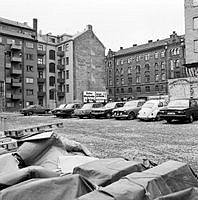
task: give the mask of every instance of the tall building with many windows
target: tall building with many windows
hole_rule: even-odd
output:
[[[1,110],[18,110],[32,104],[38,104],[53,108],[63,103],[70,103],[76,101],[82,101],[82,94],[84,90],[105,91],[105,67],[104,63],[105,53],[105,47],[100,41],[94,33],[91,25],[88,25],[84,31],[73,36],[65,34],[59,36],[49,33],[47,34],[37,33],[37,19],[33,19],[33,28],[27,25],[27,24],[0,18],[0,96],[0,102],[3,102]]]
[[[196,69],[196,75],[197,77],[198,69],[198,0],[185,0],[185,37],[186,55],[186,65],[188,68],[192,68],[193,70],[188,70],[193,73],[190,73],[189,72],[189,76],[193,75],[194,70],[195,71],[194,69]]]
[[[167,95],[168,93],[168,79],[173,78],[178,78],[186,76],[184,68],[185,56],[184,36],[178,36],[174,31],[169,38],[155,41],[149,40],[147,44],[139,45],[134,44],[133,47],[124,49],[121,47],[119,51],[115,52],[109,50],[108,54],[106,57],[106,71],[107,77],[106,82],[109,95],[109,99],[116,100],[144,98]]]

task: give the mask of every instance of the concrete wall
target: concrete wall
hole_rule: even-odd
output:
[[[74,96],[74,100],[78,100],[81,101],[82,99],[82,92],[85,91],[106,91],[105,82],[105,66],[104,62],[105,54],[105,49],[104,47],[94,34],[91,27],[89,25],[89,29],[79,36],[74,40]]]

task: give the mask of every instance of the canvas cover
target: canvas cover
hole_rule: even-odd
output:
[[[81,200],[110,200],[114,199],[119,200],[142,200],[153,199],[170,194],[176,192],[192,187],[198,187],[198,182],[197,178],[189,167],[189,166],[184,163],[179,162],[175,161],[168,161],[156,167],[146,170],[142,172],[137,172],[130,174],[127,176],[122,178],[118,181],[112,184],[98,190],[92,192],[79,198]]]
[[[31,179],[4,189],[0,191],[0,200],[71,200],[75,199],[80,196],[93,191],[96,188],[90,182],[81,176],[79,175],[73,175],[69,174],[71,175],[60,176],[62,177],[47,178],[43,178]]]
[[[75,168],[74,169],[73,173],[75,174],[79,174],[85,177],[95,184],[99,186],[106,186],[118,180],[122,177],[134,172],[140,172],[144,170],[146,170],[145,169],[141,163],[133,161],[128,161],[122,158],[112,158],[108,159],[101,159],[90,162],[79,166]]]
[[[164,196],[160,197],[154,200],[197,200],[198,198],[198,188],[196,187],[192,187],[194,188],[190,188],[177,192]]]

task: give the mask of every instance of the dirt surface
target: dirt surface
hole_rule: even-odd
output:
[[[117,157],[121,157],[138,160],[145,156],[151,160],[159,164],[170,159],[181,161],[189,164],[198,175],[198,121],[196,121],[191,124],[182,124],[178,123],[168,124],[164,121],[154,122],[142,122],[138,120],[126,120],[104,119],[80,119],[76,118],[60,119],[53,116],[29,116],[25,117],[22,115],[11,115],[1,114],[0,116],[6,117],[5,129],[26,128],[31,126],[40,125],[58,122],[63,122],[64,126],[63,128],[56,129],[55,132],[63,134],[69,138],[80,142],[86,145],[90,149],[94,156],[101,158]],[[3,122],[1,119],[1,131],[3,128]]]

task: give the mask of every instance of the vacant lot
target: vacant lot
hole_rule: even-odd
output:
[[[198,173],[198,121],[196,121],[191,124],[179,124],[181,123],[168,124],[164,121],[156,122],[141,122],[137,120],[127,121],[129,120],[124,120],[120,121],[112,119],[79,119],[75,118],[61,119],[51,116],[31,116],[25,117],[21,115],[7,115],[6,129],[10,129],[22,127],[29,127],[33,125],[38,125],[59,122],[64,122],[64,128],[57,129],[56,132],[66,135],[68,138],[73,139],[87,145],[87,146],[92,152],[94,156],[102,158],[113,157],[122,157],[130,159],[139,159],[143,156],[147,156],[151,160],[157,163],[161,163],[167,160],[172,159],[189,163],[196,173]]]

